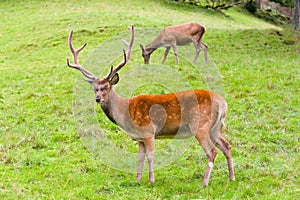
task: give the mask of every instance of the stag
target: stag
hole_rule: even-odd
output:
[[[204,26],[197,23],[187,23],[185,24],[165,27],[155,39],[150,43],[144,47],[144,46],[140,44],[140,48],[142,49],[142,55],[144,59],[144,64],[149,64],[150,56],[154,51],[160,47],[164,47],[166,48],[163,59],[162,64],[164,64],[171,47],[173,48],[177,64],[179,64],[179,60],[178,55],[177,46],[181,46],[186,45],[193,43],[196,50],[196,54],[193,62],[195,65],[200,52],[200,48],[204,49],[205,59],[206,63],[208,59],[207,50],[208,46],[200,41],[206,30]]]
[[[224,122],[227,111],[227,103],[222,97],[213,92],[205,90],[192,90],[172,93],[168,94],[148,95],[147,94],[139,95],[129,98],[123,98],[118,95],[113,86],[117,84],[119,80],[119,70],[124,67],[129,60],[134,39],[134,30],[132,26],[131,40],[128,44],[127,54],[123,49],[124,59],[116,68],[111,67],[110,72],[102,79],[98,78],[79,64],[78,59],[78,53],[87,45],[85,44],[76,50],[72,47],[72,38],[73,32],[70,33],[69,40],[69,46],[73,56],[74,64],[71,64],[67,58],[67,65],[80,71],[93,84],[95,95],[95,101],[100,104],[101,108],[109,119],[126,131],[131,138],[138,142],[138,170],[136,179],[141,181],[144,160],[147,156],[149,167],[149,182],[154,183],[154,139],[174,138],[175,139],[185,138],[194,135],[205,152],[208,160],[207,168],[204,177],[203,185],[207,187],[209,180],[213,165],[217,152],[215,146],[223,152],[227,160],[229,172],[230,180],[235,180],[231,150],[231,146],[221,135]]]

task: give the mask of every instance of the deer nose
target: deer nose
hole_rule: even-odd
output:
[[[100,102],[101,98],[100,97],[96,97],[95,101],[98,103]]]

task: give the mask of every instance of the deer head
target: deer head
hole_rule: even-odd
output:
[[[96,98],[95,97],[96,102],[105,102],[109,97],[112,90],[112,86],[118,83],[119,79],[118,71],[123,67],[125,66],[129,59],[131,54],[131,50],[133,45],[134,39],[134,28],[132,25],[129,29],[131,30],[131,38],[129,43],[127,43],[124,39],[123,42],[127,47],[127,55],[124,49],[123,51],[124,57],[123,63],[122,61],[115,69],[112,65],[109,74],[102,79],[101,79],[97,77],[93,74],[80,65],[78,61],[78,54],[84,49],[87,44],[86,43],[77,49],[76,50],[73,48],[72,41],[73,31],[71,31],[68,40],[69,47],[73,55],[73,58],[74,64],[69,63],[71,62],[67,58],[67,65],[72,68],[74,68],[80,71],[87,78],[88,78],[87,82],[91,83],[93,85]]]
[[[152,52],[153,51],[150,51],[148,52],[141,43],[140,46],[140,47],[142,51],[142,55],[144,59],[144,64],[149,64],[150,56]]]

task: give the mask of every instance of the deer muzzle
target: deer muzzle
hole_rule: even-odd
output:
[[[95,101],[98,103],[102,100],[101,99],[100,97],[96,97]]]

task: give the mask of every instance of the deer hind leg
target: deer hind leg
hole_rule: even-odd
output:
[[[170,50],[170,47],[166,47],[165,54],[164,52],[164,57],[162,63],[163,65],[167,57]]]
[[[208,60],[208,46],[207,45],[200,41],[199,44],[199,46],[203,49],[205,57],[205,62],[209,61]]]
[[[138,170],[136,180],[140,181],[142,178],[143,167],[146,151],[145,152],[145,147],[143,142],[138,142]]]
[[[196,49],[195,56],[193,63],[196,64],[200,51],[200,44],[199,46],[197,42],[192,42],[194,43],[195,51]]]
[[[217,151],[213,143],[207,133],[207,131],[203,132],[198,132],[196,136],[196,138],[202,147],[206,154],[208,161],[208,163],[206,171],[204,175],[203,186],[207,186],[209,182],[210,177],[214,162],[215,158],[217,154]]]
[[[224,138],[220,136],[217,140],[216,145],[223,153],[225,156],[227,160],[229,173],[230,179],[232,181],[236,180],[235,179],[234,171],[233,166],[233,162],[232,155],[231,146]]]
[[[195,51],[196,49],[195,57],[193,63],[196,64],[199,54],[201,49],[199,48],[202,48],[204,52],[205,58],[205,62],[209,61],[208,60],[208,50],[207,52],[208,47],[207,45],[200,41],[196,42],[192,42],[194,43]]]
[[[225,156],[227,160],[229,173],[230,180],[233,181],[235,180],[232,155],[231,146],[227,140],[223,138],[221,134],[222,130],[222,125],[219,129],[218,127],[217,130],[212,133],[211,136],[212,141],[214,142],[216,147],[222,151]]]

